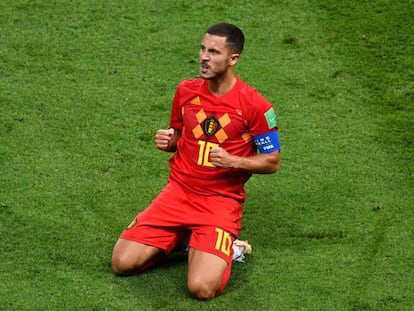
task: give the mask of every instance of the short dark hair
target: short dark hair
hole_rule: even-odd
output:
[[[206,33],[219,36],[226,37],[226,43],[231,46],[232,51],[239,54],[242,52],[244,45],[244,35],[240,28],[232,24],[222,22],[209,27]]]

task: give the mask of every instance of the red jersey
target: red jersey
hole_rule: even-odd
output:
[[[275,128],[275,122],[269,122],[269,111],[274,114],[272,105],[258,91],[239,79],[231,90],[223,96],[217,97],[208,90],[208,81],[201,78],[192,80],[185,80],[179,84],[173,102],[170,126],[175,129],[181,130],[181,136],[177,143],[177,150],[170,160],[170,179],[175,181],[191,192],[203,195],[220,195],[233,198],[239,201],[244,201],[245,197],[244,185],[251,175],[249,171],[231,168],[219,168],[212,165],[209,154],[211,148],[220,146],[232,155],[243,156],[253,156],[258,152],[253,137],[267,133]]]

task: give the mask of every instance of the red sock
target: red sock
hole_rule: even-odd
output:
[[[216,292],[215,295],[216,297],[221,294],[224,290],[229,280],[231,275],[232,261],[231,259],[230,261],[227,266],[227,267],[224,272],[223,275],[220,286]],[[232,259],[232,256],[231,257]]]

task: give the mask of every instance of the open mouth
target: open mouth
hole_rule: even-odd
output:
[[[201,63],[200,65],[200,69],[201,73],[205,74],[206,73],[208,72],[209,68],[209,66],[205,63]]]

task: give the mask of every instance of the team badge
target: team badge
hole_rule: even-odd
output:
[[[212,136],[213,135],[218,131],[220,127],[220,123],[219,122],[215,116],[212,116],[204,120],[203,124],[203,128],[204,134],[208,137]]]

